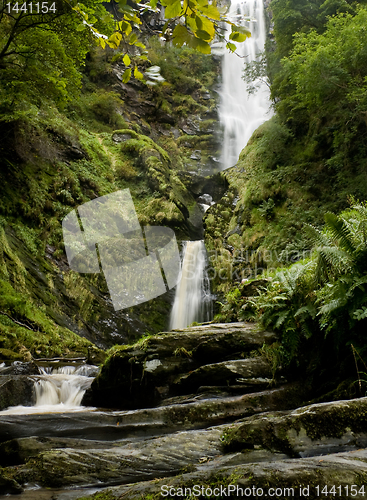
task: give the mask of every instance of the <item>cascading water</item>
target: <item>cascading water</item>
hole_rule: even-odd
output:
[[[42,375],[31,375],[30,378],[34,380],[34,390],[35,402],[34,406],[16,406],[0,412],[2,414],[51,413],[78,411],[85,409],[81,405],[82,399],[86,390],[90,387],[95,376],[98,372],[98,368],[90,365],[83,365],[79,367],[71,366],[62,366],[57,368],[47,367],[38,367]]]
[[[203,240],[185,242],[181,273],[181,278],[177,287],[175,298],[171,314],[170,323],[170,329],[177,329],[185,328],[193,322],[201,322],[210,321],[212,314],[212,299],[210,293],[210,285],[208,276],[206,270],[206,252]]]
[[[255,94],[248,94],[246,84],[242,78],[244,67],[244,62],[250,62],[255,61],[264,49],[266,34],[263,0],[232,0],[229,12],[227,17],[237,24],[247,27],[251,32],[251,37],[242,43],[238,44],[237,52],[241,57],[226,50],[222,63],[222,84],[220,93],[221,99],[219,110],[219,116],[224,135],[221,162],[223,169],[233,166],[237,161],[240,153],[247,143],[255,129],[270,117],[269,89],[265,83],[259,82],[259,88]],[[244,20],[249,17],[251,21]]]

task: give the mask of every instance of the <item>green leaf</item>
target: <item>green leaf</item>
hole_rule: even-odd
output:
[[[143,74],[139,71],[137,66],[135,66],[134,71],[134,77],[139,80],[142,81],[144,80]]]
[[[207,6],[203,6],[201,10],[203,11],[201,12],[209,18],[216,20],[220,20],[220,14],[217,8],[213,5],[209,5]]]
[[[155,9],[157,6],[158,0],[150,0],[149,4],[152,9]]]
[[[129,44],[132,45],[136,42],[138,38],[136,34],[137,33],[132,33],[132,35],[131,35],[129,40]]]
[[[210,40],[214,38],[215,32],[215,30],[214,23],[205,17],[197,15],[195,17],[195,21],[199,32],[200,31],[204,31],[208,33],[210,37]],[[201,38],[203,37],[198,37]]]
[[[202,53],[206,54],[210,54],[211,53],[211,49],[210,44],[205,41],[198,38],[192,38],[189,44],[190,46],[191,47],[197,50]]]
[[[172,36],[173,40],[172,40],[174,45],[180,47],[184,44],[189,44],[191,38],[192,38],[187,29],[187,28],[179,24],[178,24],[173,31]]]
[[[127,83],[130,80],[132,71],[131,68],[129,68],[125,70],[122,76],[122,79],[123,83]]]
[[[132,27],[130,23],[126,21],[122,21],[118,23],[118,27],[120,31],[122,31],[127,37],[132,31]]]
[[[107,41],[107,44],[112,48],[116,48],[119,46],[122,39],[122,37],[121,33],[117,32],[114,32],[109,38]]]
[[[237,48],[238,47],[234,44],[230,42],[229,41],[226,45],[226,49],[227,47],[231,52],[235,52]]]
[[[229,39],[237,42],[241,42],[245,41],[248,37],[248,35],[247,34],[243,34],[238,32],[233,32],[229,35]]]
[[[251,33],[246,27],[240,26],[238,26],[234,24],[231,27],[232,32],[238,32],[244,34],[248,37],[252,36],[251,35]]]
[[[180,0],[166,6],[165,9],[165,18],[168,19],[174,18],[180,15],[182,10],[181,4]]]
[[[125,54],[123,58],[123,63],[126,65],[124,66],[129,66],[131,64],[131,60],[128,54]]]
[[[211,36],[208,32],[201,30],[199,30],[195,32],[195,35],[199,38],[206,41],[210,41],[212,37]]]

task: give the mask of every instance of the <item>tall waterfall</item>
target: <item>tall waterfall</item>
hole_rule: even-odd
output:
[[[176,329],[185,328],[194,322],[210,321],[212,313],[212,303],[209,280],[206,270],[206,254],[204,242],[200,240],[198,241],[187,241],[184,248],[180,282],[177,287],[175,298],[171,314],[170,323],[170,329]]]
[[[248,94],[246,84],[242,78],[244,67],[244,62],[250,62],[255,61],[259,53],[263,51],[266,37],[263,0],[232,0],[228,17],[238,25],[246,26],[251,32],[251,37],[242,43],[238,44],[237,52],[241,57],[226,50],[223,57],[222,70],[221,102],[219,110],[219,118],[224,131],[224,137],[221,162],[223,169],[233,166],[237,161],[240,153],[247,143],[255,129],[270,117],[269,106],[269,90],[266,84],[262,83],[258,91],[254,94]],[[252,21],[243,21],[247,17]]]

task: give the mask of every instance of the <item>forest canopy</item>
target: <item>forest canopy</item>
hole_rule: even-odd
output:
[[[0,112],[6,115],[7,110],[12,110],[11,115],[12,119],[17,118],[14,112],[22,114],[31,104],[39,106],[42,101],[49,99],[61,107],[77,95],[81,84],[80,68],[84,65],[87,52],[96,45],[116,50],[126,66],[122,81],[126,82],[133,76],[140,80],[145,80],[137,62],[147,60],[145,46],[139,36],[143,25],[148,23],[152,16],[158,17],[160,10],[163,6],[167,22],[155,22],[149,32],[159,33],[162,39],[180,47],[185,45],[203,53],[211,53],[210,43],[216,36],[225,41],[229,50],[236,50],[235,42],[243,42],[250,34],[246,28],[234,24],[225,17],[225,10],[217,8],[215,1],[205,0],[163,0],[158,7],[157,0],[144,4],[123,0],[117,3],[113,0],[108,3],[97,0],[85,0],[81,3],[70,0],[55,0],[57,1],[31,4],[19,2],[3,2],[0,11]],[[223,21],[228,28],[223,28]]]

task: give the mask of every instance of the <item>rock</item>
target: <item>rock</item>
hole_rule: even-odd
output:
[[[130,135],[126,133],[114,133],[112,136],[112,140],[116,143],[118,143],[126,141],[131,139],[131,135]]]
[[[34,383],[27,375],[0,375],[0,411],[11,406],[15,406],[19,405],[30,406],[34,403],[34,396],[33,391]]]
[[[90,440],[74,438],[67,438],[43,437],[33,436],[23,438],[13,439],[0,444],[0,466],[18,465],[26,463],[30,458],[35,457],[41,452],[48,450],[68,448],[83,449],[92,449],[106,448],[106,441]],[[117,446],[117,444],[113,442],[109,444],[110,447]]]
[[[123,411],[104,412],[100,411],[90,411],[70,413],[60,413],[56,416],[51,414],[25,415],[14,415],[0,414],[0,443],[16,439],[33,436],[44,437],[66,437],[83,439],[106,440],[128,439],[154,436],[213,425],[217,425],[262,412],[273,411],[280,407],[289,409],[299,406],[307,397],[307,393],[304,388],[298,384],[290,384],[274,389],[270,389],[252,394],[219,398],[196,399],[192,396],[190,404],[172,404],[162,407],[141,409],[127,412]]]
[[[224,446],[226,451],[237,451],[241,449],[252,449],[257,446],[273,451],[283,452],[292,457],[305,457],[367,447],[367,429],[365,423],[367,419],[367,397],[360,399],[317,404],[312,405],[288,412],[281,412],[266,414],[260,416],[247,418],[240,425],[236,424],[233,428],[229,427],[225,434]]]
[[[32,361],[26,362],[15,361],[9,366],[4,368],[0,370],[0,375],[39,375],[40,371],[36,363]]]
[[[23,488],[12,478],[10,473],[6,470],[0,468],[0,494],[3,495],[14,494],[18,494],[22,492]]]
[[[14,360],[19,360],[23,359],[23,356],[20,354],[8,349],[2,348],[0,348],[0,360],[4,360],[8,361],[9,360],[13,361]]]
[[[104,447],[101,442],[95,447],[80,449],[75,442],[75,447],[43,451],[33,460],[29,461],[25,469],[20,466],[19,475],[13,476],[18,480],[27,478],[27,470],[32,469],[32,474],[38,482],[48,487],[55,487],[77,485],[112,484],[117,481],[121,484],[174,475],[188,468],[193,473],[185,477],[180,475],[180,481],[187,484],[186,479],[198,478],[196,484],[209,484],[213,475],[231,478],[230,484],[237,484],[241,487],[300,486],[362,484],[367,477],[367,451],[357,449],[366,445],[365,425],[367,397],[362,400],[344,401],[329,404],[311,405],[289,412],[278,412],[256,415],[230,425],[219,425],[205,429],[187,430],[153,438]],[[294,454],[294,446],[305,448],[305,436],[308,431],[307,455]],[[240,452],[233,449],[228,452],[228,442],[242,446]],[[361,480],[356,482],[356,472],[361,471]],[[176,479],[170,478],[169,485],[178,484]],[[202,405],[198,414],[203,418],[204,409]],[[353,435],[353,439],[345,440],[345,434]],[[183,413],[188,405],[181,405]]]
[[[313,500],[324,498],[333,498],[350,499],[353,484],[353,498],[365,499],[367,476],[367,450],[358,450],[351,452],[333,454],[320,458],[320,456],[295,460],[281,460],[241,465],[233,465],[215,468],[215,461],[203,465],[199,471],[181,474],[177,477],[137,483],[113,488],[109,488],[109,498],[148,499],[157,500],[167,495],[167,491],[173,488],[172,493],[177,497],[188,498],[190,494],[195,493],[192,486],[199,485],[200,490],[195,492],[200,495],[203,487],[207,497],[225,498],[230,495],[230,499],[256,498],[272,496],[280,500],[289,500],[289,498],[307,498]],[[326,486],[329,493],[334,484],[336,489],[333,493],[321,494],[322,489]],[[220,492],[220,486],[224,486],[224,494]],[[214,488],[218,488],[218,493],[214,493]],[[226,489],[231,486],[230,490]]]
[[[271,367],[267,361],[260,357],[257,357],[248,359],[227,361],[219,363],[205,365],[189,373],[182,376],[177,383],[180,391],[196,391],[202,385],[208,386],[222,384],[232,385],[237,382],[254,386],[260,383],[269,383],[269,380],[263,380],[272,376],[272,372]]]
[[[197,151],[193,151],[195,152],[191,154],[190,159],[197,160],[199,161],[201,158],[201,151],[199,150],[195,150]]]
[[[275,334],[263,331],[253,323],[238,323],[236,324],[212,324],[153,336],[137,343],[133,346],[116,350],[109,358],[87,393],[84,400],[93,406],[100,406],[120,408],[134,408],[151,406],[161,401],[163,392],[165,397],[181,392],[177,382],[183,375],[196,370],[201,366],[228,359],[235,359],[260,347],[265,343],[272,343],[275,339]],[[198,375],[198,385],[208,385],[206,377]],[[222,367],[226,375],[231,370]],[[267,367],[263,376],[267,377],[269,371]],[[220,379],[219,373],[215,381]]]
[[[94,448],[89,440],[88,446],[79,447],[77,441],[68,441],[74,448],[65,448],[65,442],[61,447],[44,451],[50,442],[42,449],[36,440],[35,444],[40,452],[36,457],[29,460],[25,466],[19,468],[19,474],[16,479],[23,482],[31,478],[38,483],[48,487],[56,487],[74,485],[84,486],[98,484],[124,483],[177,474],[185,467],[198,468],[204,455],[209,462],[222,454],[222,438],[228,426],[220,425],[206,429],[199,428],[217,423],[277,407],[281,398],[282,406],[294,401],[294,397],[290,397],[292,391],[300,395],[300,388],[293,387],[278,389],[257,394],[218,400],[209,400],[186,404],[111,415],[98,414],[94,416],[94,425],[99,427],[99,440],[105,430],[111,438],[112,425],[109,429],[103,425],[105,419],[115,419],[115,428],[120,434],[113,433],[115,439],[121,438],[124,425],[130,437],[127,443],[102,444],[100,440]],[[149,419],[157,425],[159,420],[161,425],[154,430],[161,434],[149,439],[130,439],[138,436],[143,426]],[[23,449],[22,453],[29,457],[32,440],[24,441],[18,440],[14,443],[4,443],[3,449],[8,450],[21,445]],[[238,454],[222,460],[221,465],[232,462],[241,463],[253,460],[255,455]],[[279,457],[279,453],[265,451],[257,452],[256,459],[261,460]],[[82,420],[79,416],[69,416],[79,420],[79,426],[84,423],[85,433],[88,416]],[[72,428],[76,436],[83,437],[83,432],[78,431],[78,425],[69,428],[69,435]],[[65,430],[64,424],[69,422],[64,417],[59,424],[59,429]],[[130,417],[137,422],[135,426],[127,424]],[[14,428],[19,432],[19,419]],[[58,445],[58,440],[53,444]]]

